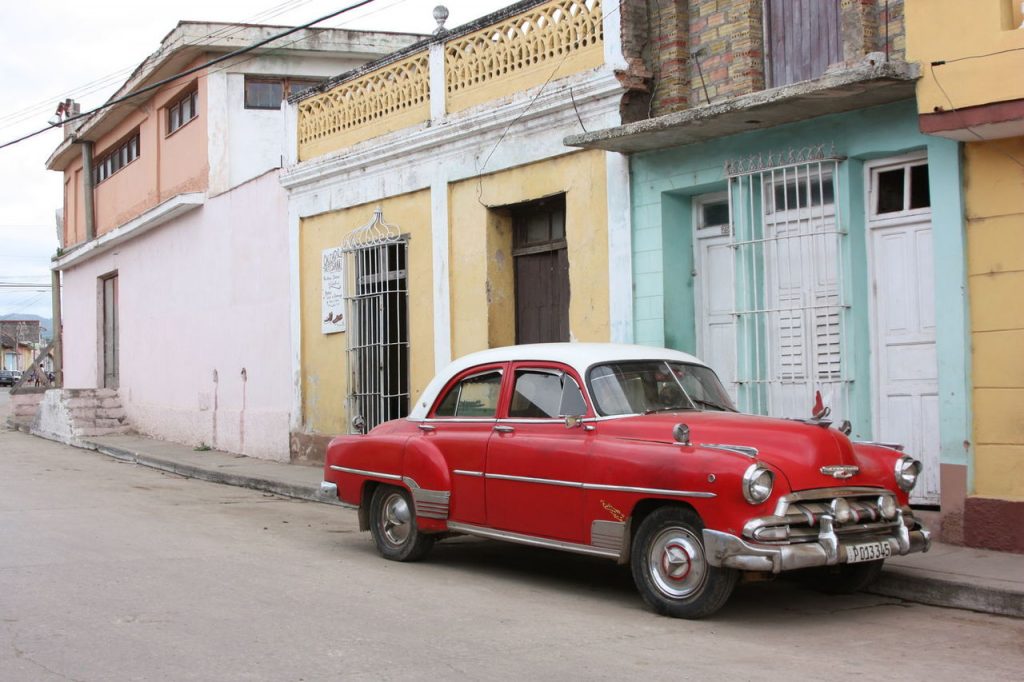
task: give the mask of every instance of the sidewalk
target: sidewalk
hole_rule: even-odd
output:
[[[882,577],[868,590],[874,593],[921,603],[1024,618],[1024,555],[999,552],[933,543],[930,552],[887,559]],[[109,436],[87,439],[84,446],[112,457],[193,478],[259,490],[310,501],[325,502],[318,494],[322,473],[320,468],[267,461],[215,451],[195,451],[187,446],[135,436]]]

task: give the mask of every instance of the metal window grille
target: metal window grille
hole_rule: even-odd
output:
[[[756,156],[727,164],[729,215],[735,270],[736,389],[742,410],[776,416],[809,416],[816,392],[820,390],[834,417],[846,414],[851,380],[849,324],[850,306],[846,289],[844,259],[847,255],[847,234],[836,210],[840,193],[838,167],[841,159],[822,145],[780,155]]]
[[[342,247],[347,259],[346,306],[350,327],[347,334],[347,352],[349,372],[348,395],[348,410],[352,433],[363,433],[384,422],[407,415],[409,404],[409,345],[407,267],[407,240],[400,235],[396,226],[386,223],[379,208],[369,223],[354,231],[344,240]]]

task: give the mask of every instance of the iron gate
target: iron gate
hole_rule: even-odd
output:
[[[833,416],[847,416],[851,381],[849,325],[850,308],[846,280],[847,235],[835,206],[839,204],[839,158],[822,145],[782,154],[761,155],[727,163],[729,218],[735,269],[735,290],[736,388],[742,410],[776,416],[808,417],[819,389]]]

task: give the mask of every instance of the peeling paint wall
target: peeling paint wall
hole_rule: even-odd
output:
[[[303,426],[304,431],[323,434],[347,433],[349,429],[346,407],[348,371],[346,352],[346,333],[323,334],[321,330],[321,257],[324,249],[340,246],[345,236],[368,222],[378,206],[382,209],[384,220],[397,226],[402,235],[408,235],[408,263],[410,366],[410,402],[415,401],[434,374],[433,357],[433,287],[429,190],[423,190],[302,219],[300,230],[301,349],[302,365],[301,371]]]
[[[288,325],[288,297],[287,230],[286,196],[273,171],[108,252],[64,271],[64,347],[65,385],[70,388],[91,388],[99,385],[99,277],[116,271],[119,277],[120,353],[120,396],[131,425],[143,434],[194,445],[201,444],[263,458],[287,460],[288,452],[290,340]]]

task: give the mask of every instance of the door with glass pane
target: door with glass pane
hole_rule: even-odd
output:
[[[102,350],[101,354],[102,368],[102,387],[107,388],[117,388],[119,384],[119,326],[118,303],[118,276],[116,274],[101,279],[102,321]]]

